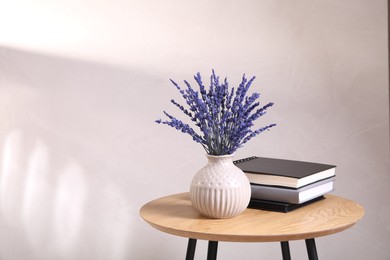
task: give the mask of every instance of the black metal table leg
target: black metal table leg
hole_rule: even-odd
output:
[[[186,256],[186,258],[184,259],[188,260],[192,260],[194,259],[195,251],[196,247],[197,239],[195,239],[189,238],[187,249]]]
[[[209,241],[208,246],[207,260],[216,260],[217,258],[218,241]]]
[[[289,243],[288,241],[281,241],[281,248],[282,252],[283,260],[291,260],[290,252]]]
[[[318,260],[318,257],[315,242],[314,238],[310,238],[312,239],[307,239],[305,240],[306,244],[307,251],[309,259],[310,260]]]

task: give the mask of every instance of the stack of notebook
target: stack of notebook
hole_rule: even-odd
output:
[[[335,170],[336,166],[318,163],[279,159],[258,157],[251,157],[235,161],[234,164],[245,172],[251,184],[252,193],[250,202],[248,207],[253,208],[277,211],[287,212],[319,200],[324,198],[324,195],[334,190],[335,174]]]

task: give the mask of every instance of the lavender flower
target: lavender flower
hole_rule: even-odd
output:
[[[228,83],[226,77],[222,83],[213,69],[210,79],[210,85],[207,90],[203,83],[199,72],[193,77],[199,86],[199,91],[194,90],[188,82],[184,81],[186,88],[182,89],[177,83],[171,80],[172,84],[177,88],[188,106],[187,108],[172,99],[171,103],[188,116],[195,126],[199,128],[200,132],[199,134],[189,125],[176,118],[164,111],[164,113],[168,119],[164,121],[160,119],[155,121],[160,124],[165,124],[191,136],[194,141],[201,144],[208,154],[213,155],[222,155],[231,154],[241,147],[251,139],[264,131],[277,125],[273,124],[252,131],[255,121],[265,114],[267,109],[274,104],[271,102],[259,108],[260,102],[257,101],[260,96],[259,92],[247,96],[248,91],[255,78],[254,76],[248,81],[244,74],[241,82],[236,90],[233,88],[229,89]]]

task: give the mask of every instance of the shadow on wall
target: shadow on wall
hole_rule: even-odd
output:
[[[149,151],[145,142],[153,142],[153,116],[146,113],[152,87],[157,97],[160,90],[154,86],[163,85],[157,78],[135,69],[127,69],[95,63],[43,55],[7,48],[0,48],[0,103],[0,156],[0,225],[2,229],[0,253],[0,259],[131,259],[135,224],[139,220],[138,213],[140,190],[149,180],[138,176],[153,167],[142,163],[142,155]]]

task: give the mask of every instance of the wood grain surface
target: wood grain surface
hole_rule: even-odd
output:
[[[179,236],[206,240],[240,242],[265,242],[298,240],[323,236],[339,232],[349,228],[364,216],[364,209],[356,202],[333,195],[327,195],[325,199],[287,213],[283,213],[251,209],[247,209],[240,215],[234,218],[228,219],[209,219],[202,216],[191,206],[188,193],[181,193],[160,198],[152,201],[144,205],[140,210],[141,217],[152,226],[160,231]]]

